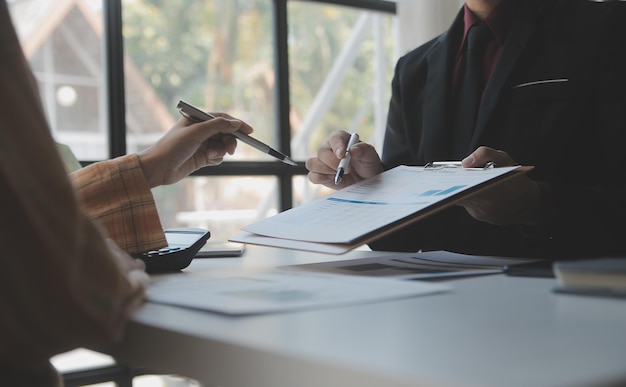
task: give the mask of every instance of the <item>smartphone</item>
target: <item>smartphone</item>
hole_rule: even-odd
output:
[[[206,243],[210,236],[210,231],[199,228],[172,228],[164,230],[168,246],[157,250],[151,250],[137,254],[135,257],[142,259],[146,265],[146,271],[149,273],[157,273],[179,271],[187,267],[191,262],[198,252]]]
[[[214,258],[233,257],[237,257],[242,256],[245,251],[245,244],[232,242],[207,242],[204,246],[200,248],[196,254],[196,258]]]

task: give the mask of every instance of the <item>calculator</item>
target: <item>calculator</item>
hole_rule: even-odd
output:
[[[164,248],[142,252],[134,256],[143,260],[146,265],[146,272],[151,273],[158,273],[179,271],[187,267],[191,262],[197,253],[210,237],[210,231],[199,228],[172,228],[164,230],[168,245]]]

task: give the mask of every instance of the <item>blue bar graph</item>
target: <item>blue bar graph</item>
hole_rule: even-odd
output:
[[[464,185],[456,185],[458,186],[453,186],[447,189],[443,190],[438,193],[434,194],[437,196],[445,195],[458,190],[464,187]]]
[[[431,196],[436,194],[440,192],[440,190],[428,190],[419,195],[420,196]]]
[[[422,197],[431,196],[439,196],[446,195],[453,192],[465,187],[465,185],[456,185],[458,186],[453,186],[444,190],[428,190],[420,194],[418,195]]]

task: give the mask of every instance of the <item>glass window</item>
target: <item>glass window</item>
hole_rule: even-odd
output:
[[[211,241],[225,241],[232,236],[241,232],[241,228],[256,221],[276,214],[278,206],[277,199],[277,179],[272,177],[237,176],[233,177],[213,177],[193,176],[173,185],[158,187],[153,190],[160,216],[164,227],[200,227],[211,231]]]
[[[32,0],[23,0],[18,2],[8,2],[11,15],[26,57],[36,77],[48,119],[55,139],[59,142],[70,146],[77,158],[85,160],[107,159],[107,132],[104,105],[104,95],[102,41],[102,1],[70,1],[59,4],[54,1]]]
[[[248,122],[255,130],[253,136],[277,148],[274,112],[274,83],[271,2],[266,0],[230,1],[192,1],[178,2],[138,0],[123,0],[123,32],[126,57],[125,70],[126,97],[129,152],[140,150],[149,145],[180,118],[175,105],[181,99],[206,111],[227,113]],[[268,156],[244,145],[227,160],[254,160],[273,161]]]

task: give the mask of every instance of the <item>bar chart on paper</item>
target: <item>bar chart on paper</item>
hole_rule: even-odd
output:
[[[460,185],[456,185],[443,190],[429,190],[422,193],[418,196],[443,196],[461,189],[466,186]]]

